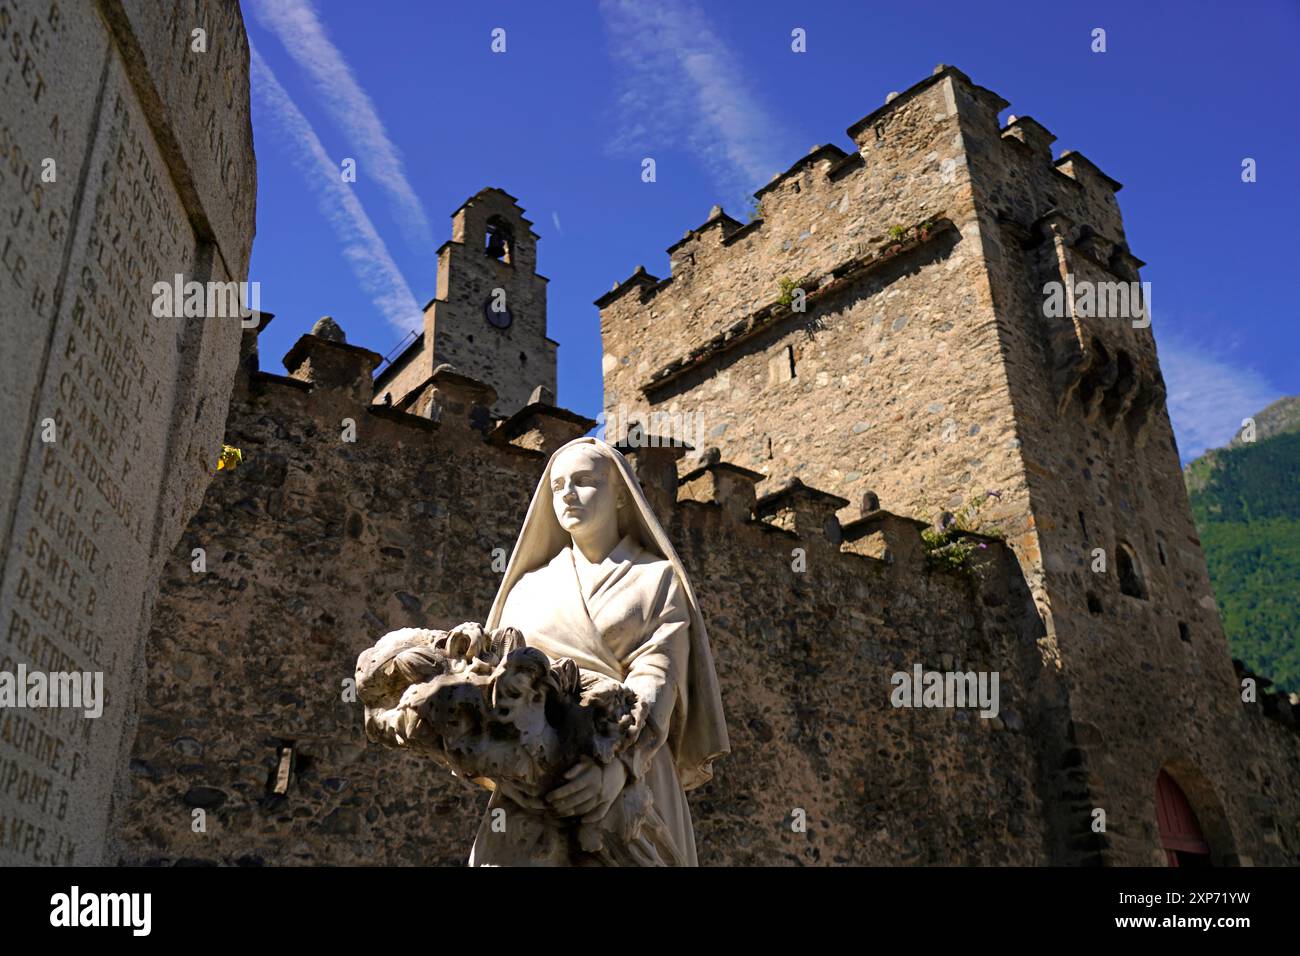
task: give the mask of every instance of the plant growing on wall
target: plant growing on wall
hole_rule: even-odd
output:
[[[784,276],[779,279],[779,286],[781,290],[781,294],[778,299],[781,306],[789,308],[793,301],[795,289],[799,288],[799,283],[795,280],[787,276]]]
[[[940,511],[933,525],[921,531],[921,538],[926,554],[927,565],[932,568],[954,570],[977,577],[981,572],[981,566],[973,560],[981,551],[987,550],[987,544],[970,537],[975,534],[1002,539],[1004,534],[995,529],[982,529],[979,514],[991,498],[1001,499],[1000,491],[990,490],[971,497],[955,512]]]
[[[895,224],[890,226],[887,231],[888,241],[888,246],[887,250],[890,255],[895,254],[901,251],[903,242],[907,234],[907,230],[903,225]]]

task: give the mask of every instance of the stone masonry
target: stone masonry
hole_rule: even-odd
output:
[[[426,388],[434,371],[443,364],[494,387],[497,395],[491,410],[501,416],[509,416],[527,404],[536,388],[548,389],[552,403],[556,394],[556,343],[546,336],[546,278],[536,273],[536,236],[515,199],[500,189],[490,188],[479,191],[453,213],[452,237],[438,249],[437,294],[426,307],[423,333],[382,369],[376,380],[376,402],[404,409]]]
[[[1060,751],[1043,755],[1053,859],[1088,841],[1087,814],[1102,807],[1113,822],[1096,848],[1103,863],[1150,863],[1154,825],[1142,816],[1162,767],[1188,792],[1221,793],[1229,819],[1258,821],[1264,844],[1225,855],[1295,859],[1297,819],[1254,792],[1228,796],[1232,780],[1270,780],[1267,762],[1238,746],[1242,717],[1240,694],[1183,487],[1144,295],[1115,198],[1119,185],[1076,151],[1052,159],[1050,132],[1028,116],[997,122],[1006,102],[945,65],[849,128],[855,151],[820,145],[758,192],[758,216],[743,226],[718,209],[669,249],[671,275],[660,280],[641,268],[601,298],[606,413],[611,420],[702,419],[707,440],[727,459],[763,474],[760,490],[793,476],[844,498],[846,518],[872,493],[892,511],[930,519],[989,489],[999,492],[979,526],[1007,538],[1041,619],[1042,708]],[[1134,285],[1124,315],[1051,317],[1044,296],[1050,283]]]
[[[625,449],[696,585],[713,642],[734,751],[690,800],[703,864],[1163,864],[1155,783],[1164,770],[1187,796],[1216,864],[1300,863],[1300,742],[1291,705],[1277,694],[1242,701],[1182,489],[1144,297],[1132,317],[1046,316],[1043,286],[1052,281],[1137,281],[1139,264],[1125,244],[1113,182],[1076,152],[1051,159],[1051,133],[1028,117],[998,124],[1005,101],[946,66],[849,128],[855,151],[820,145],[759,192],[759,216],[745,225],[717,210],[670,249],[672,275],[663,281],[640,269],[600,299],[608,420],[656,425],[656,412],[703,417],[701,456],[627,437]],[[358,652],[397,626],[445,627],[485,617],[546,455],[595,423],[554,406],[554,345],[544,338],[544,281],[535,276],[531,237],[512,197],[487,189],[458,211],[423,338],[375,379],[380,357],[335,333],[303,336],[285,358],[286,376],[260,370],[253,332],[246,333],[225,439],[245,460],[217,477],[166,564],[147,648],[147,682],[130,760],[131,798],[112,817],[120,861],[134,864],[463,863],[486,796],[414,757],[369,747],[347,684]],[[971,709],[894,707],[891,678],[915,669],[999,674],[999,716],[984,720]],[[998,493],[964,536],[972,555],[957,567],[942,564],[921,535],[931,519],[990,489]],[[482,310],[502,282],[513,315],[503,328]],[[551,374],[522,382],[519,365]]]
[[[375,353],[308,335],[290,350],[288,377],[242,368],[225,439],[244,452],[244,465],[219,477],[167,565],[150,643],[146,700],[130,765],[134,798],[116,822],[123,863],[462,865],[487,796],[417,758],[366,744],[359,705],[346,699],[345,681],[360,650],[389,629],[405,626],[447,627],[484,618],[546,454],[594,423],[538,404],[501,423],[484,416],[490,388],[461,376],[439,376],[444,410],[438,421],[370,403]],[[1043,625],[1015,557],[999,540],[984,538],[974,573],[937,568],[926,561],[918,520],[877,510],[841,525],[842,499],[794,481],[759,498],[757,473],[709,453],[678,479],[680,448],[626,447],[641,482],[698,587],[718,663],[733,750],[691,800],[704,865],[1017,864],[1108,862],[1114,847],[1083,824],[1062,835],[1050,804],[1064,784],[1088,780],[1084,760],[1105,761],[1107,749],[1061,712],[1060,677],[1040,659]],[[1186,789],[1223,862],[1244,854],[1261,863],[1296,862],[1262,819],[1225,809],[1255,800],[1293,822],[1300,769],[1294,720],[1284,698],[1230,714],[1236,747],[1267,770],[1267,778],[1236,778]],[[1001,713],[987,721],[968,709],[909,709],[890,706],[891,676],[920,664],[926,670],[998,670],[1001,682]],[[1199,743],[1218,747],[1220,729],[1194,717],[1198,701],[1175,695],[1148,708],[1193,713],[1187,732]],[[1155,810],[1150,800],[1135,819],[1111,817],[1111,828],[1145,834],[1153,863]],[[196,808],[207,814],[203,833],[190,825]],[[207,555],[204,571],[193,568],[196,547]],[[357,441],[340,438],[350,420]]]
[[[528,412],[511,428],[476,429],[476,383],[444,382],[450,396],[440,422],[366,403],[374,353],[305,336],[289,354],[298,367],[332,368],[329,379],[307,380],[245,371],[237,385],[226,440],[243,451],[244,465],[221,476],[171,558],[154,620],[146,704],[131,761],[134,798],[120,822],[124,862],[462,864],[487,796],[421,760],[366,744],[359,705],[344,700],[342,684],[359,653],[385,631],[402,626],[446,627],[485,617],[505,564],[493,552],[511,547],[547,453],[594,423],[557,410]],[[990,540],[984,578],[926,570],[917,522],[878,512],[841,527],[833,514],[835,499],[796,485],[757,503],[753,474],[719,461],[701,465],[679,490],[673,449],[626,450],[700,592],[718,663],[734,753],[720,764],[714,782],[691,795],[706,864],[1039,863],[1047,860],[1036,776],[1033,685],[1041,669],[1024,629],[1036,625],[1013,561],[1000,543]],[[1002,711],[992,722],[965,711],[894,709],[889,704],[890,674],[923,666],[1002,669]],[[340,422],[356,421],[357,442],[340,441]],[[205,833],[190,827],[194,808],[208,812]],[[807,833],[791,830],[795,808],[807,813]],[[192,569],[195,547],[208,556],[204,573]],[[807,570],[795,571],[796,548],[804,551]]]

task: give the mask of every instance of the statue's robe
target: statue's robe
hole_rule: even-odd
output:
[[[543,566],[522,575],[506,597],[499,624],[518,628],[528,645],[542,650],[551,660],[570,658],[581,668],[622,682],[636,693],[644,709],[642,729],[632,747],[620,756],[628,770],[628,785],[640,779],[652,795],[651,824],[644,827],[642,841],[648,841],[664,864],[696,866],[697,859],[688,803],[676,769],[672,744],[681,737],[689,704],[687,686],[691,617],[690,606],[671,563],[649,552],[629,534],[595,567],[570,545]],[[564,864],[564,848],[530,816],[499,792],[494,792],[471,852],[470,865]],[[494,811],[505,808],[504,827],[493,827]],[[584,564],[581,580],[575,562]],[[610,812],[619,812],[618,799]]]

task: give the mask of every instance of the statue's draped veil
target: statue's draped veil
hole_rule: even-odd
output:
[[[715,668],[704,622],[694,591],[676,552],[651,509],[629,463],[616,449],[599,439],[588,436],[569,441],[551,456],[539,481],[486,624],[489,630],[498,627],[508,594],[525,573],[542,567],[573,542],[554,514],[550,472],[559,454],[576,445],[588,444],[613,464],[609,476],[622,481],[627,494],[627,504],[620,514],[620,533],[635,533],[644,548],[670,562],[691,609],[690,648],[686,679],[686,714],[675,714],[668,746],[672,748],[679,779],[684,789],[693,789],[712,778],[711,762],[730,750]]]

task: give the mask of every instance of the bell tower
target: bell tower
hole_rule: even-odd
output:
[[[536,273],[536,235],[516,199],[498,188],[485,188],[470,198],[453,213],[452,237],[438,249],[437,294],[424,310],[424,332],[375,379],[376,402],[400,407],[423,388],[436,368],[448,363],[461,374],[491,385],[498,395],[492,412],[503,417],[521,409],[539,386],[549,391],[549,403],[556,400],[556,343],[546,336],[546,278]]]

